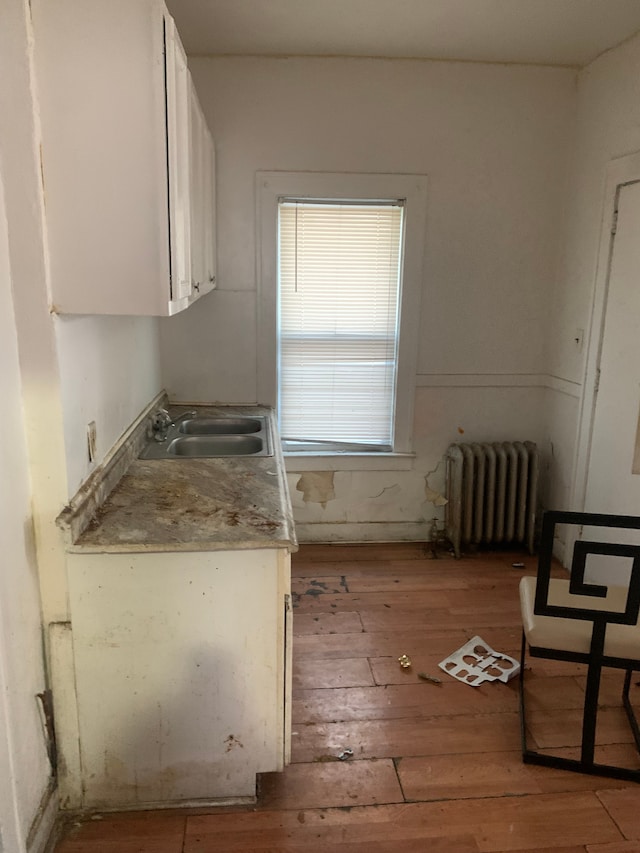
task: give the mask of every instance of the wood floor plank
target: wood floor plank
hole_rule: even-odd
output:
[[[102,816],[98,815],[72,826],[69,832],[56,848],[56,853],[181,853],[185,834],[186,822],[186,815],[168,815],[156,812],[144,812]]]
[[[450,609],[429,609],[428,611],[412,610],[393,612],[389,610],[361,610],[360,615],[365,631],[382,632],[395,630],[459,626],[463,626],[469,637],[480,634],[485,641],[491,643],[491,636],[486,629],[497,627],[512,627],[520,624],[520,613],[513,608],[506,612],[498,607],[475,609],[471,606],[463,609],[458,608],[455,614]]]
[[[364,629],[358,612],[308,613],[298,613],[294,611],[293,622],[293,629],[294,637],[305,635],[326,634],[353,634],[362,633]]]
[[[425,841],[421,838],[396,840],[339,841],[332,849],[344,853],[425,853]],[[306,839],[298,843],[279,842],[274,847],[270,842],[264,847],[258,838],[248,847],[242,847],[242,853],[327,853],[327,847],[321,839],[321,833],[317,833],[317,839]],[[478,853],[479,848],[472,836],[461,836],[437,838],[432,836],[428,841],[428,853]],[[220,853],[220,849],[215,839],[205,840],[197,838],[197,847],[184,849],[186,853],[192,849],[202,853]],[[565,849],[557,853],[575,853],[577,848]],[[584,848],[580,847],[578,853],[584,853]]]
[[[617,790],[600,791],[598,797],[620,830],[625,839],[635,840],[640,851],[640,786],[636,785]]]
[[[321,723],[296,727],[297,735],[292,738],[292,757],[294,762],[305,763],[322,760],[335,755],[348,746],[352,749],[356,759],[445,754],[507,751],[517,749],[520,743],[519,720],[517,713],[506,713],[472,716],[466,717],[433,717],[428,722],[420,724],[409,718],[331,723]]]
[[[381,632],[365,632],[358,616],[357,622],[352,625],[357,631],[331,631],[332,621],[329,615],[310,616],[306,615],[299,616],[294,613],[294,656],[299,660],[318,658],[333,659],[350,658],[355,656],[380,657],[398,657],[407,649],[411,655],[420,654],[433,654],[439,657],[443,657],[464,644],[469,638],[463,630],[446,628],[433,630],[429,628]],[[347,614],[335,614],[342,617]],[[306,620],[301,625],[299,620]]]
[[[525,671],[537,676],[552,676],[573,677],[578,678],[583,677],[586,672],[586,665],[567,661],[546,660],[541,658],[533,658],[527,655],[525,666]],[[517,656],[519,660],[519,650]]]
[[[468,579],[440,573],[432,574],[399,571],[393,575],[390,571],[383,576],[377,575],[364,576],[360,575],[350,578],[349,583],[349,591],[353,593],[380,592],[435,591],[445,591],[468,590],[470,585]]]
[[[403,796],[392,760],[354,762],[337,760],[318,764],[293,764],[280,773],[269,773],[261,775],[259,804],[261,809],[298,809],[359,806],[380,803],[403,803]]]
[[[603,671],[601,679],[599,698],[599,706],[620,707],[622,700],[622,691],[624,679],[624,671],[608,669]],[[640,687],[632,681],[632,685],[630,688],[630,699],[636,704],[640,702]],[[586,673],[576,678],[576,681],[584,691],[586,683]]]
[[[622,781],[524,764],[519,751],[420,757],[406,757],[397,761],[398,773],[405,797],[408,801],[423,801],[507,796],[588,790],[598,791],[604,788],[622,788],[629,784]]]
[[[321,562],[326,561],[333,562],[342,560],[367,561],[384,561],[392,559],[414,559],[425,560],[425,542],[398,542],[393,543],[349,544],[344,543],[314,544],[303,544],[294,556],[294,570],[297,569],[298,564],[306,561]]]
[[[368,660],[364,659],[342,659],[337,666],[335,661],[313,660],[303,662],[305,663],[294,662],[293,669],[293,685],[294,695],[298,690],[311,687],[324,688],[337,688],[371,686],[375,683]]]
[[[527,715],[527,728],[534,742],[541,749],[550,749],[569,746],[576,746],[581,741],[582,710],[548,710],[546,711],[533,711]],[[602,744],[629,743],[633,739],[624,710],[620,708],[603,708],[599,710],[596,734],[596,743]]]
[[[353,720],[391,719],[405,717],[414,719],[417,725],[424,725],[424,721],[432,717],[460,715],[465,716],[481,714],[516,712],[518,699],[517,692],[511,685],[494,684],[473,688],[452,680],[440,686],[417,680],[417,675],[412,683],[371,687],[336,689],[332,690],[320,689],[301,690],[297,692],[293,702],[292,717],[295,723],[330,722]]]
[[[540,712],[551,710],[581,709],[584,704],[584,689],[575,678],[562,678],[555,676],[540,676],[527,679],[525,683],[525,696],[527,708],[530,712]]]
[[[346,592],[336,593],[328,591],[316,594],[308,594],[308,589],[305,594],[300,595],[296,600],[295,606],[296,612],[329,612],[333,610],[341,610],[358,611],[362,610],[373,611],[380,610],[384,608],[405,611],[417,610],[423,613],[433,608],[452,608],[454,604],[454,594],[447,591],[437,590],[397,591]]]
[[[292,592],[295,598],[303,596],[314,597],[326,594],[337,594],[345,592],[349,592],[346,582],[345,576],[316,576],[312,577],[292,578],[291,583]]]
[[[508,853],[512,851],[557,851],[560,845],[570,849],[588,843],[602,843],[622,840],[620,833],[602,805],[592,791],[561,794],[392,805],[320,810],[255,812],[245,813],[241,822],[228,815],[195,817],[188,819],[184,853],[208,853],[215,850],[234,851],[251,850],[250,841],[260,838],[262,849],[283,850],[288,845],[293,849],[305,850],[305,846],[317,842],[320,835],[326,850],[341,851],[344,844],[395,842],[399,851],[407,841],[421,839],[427,852],[433,839],[460,839],[461,835],[471,838],[481,853]]]
[[[640,757],[634,743],[631,741],[627,743],[596,744],[594,755],[596,763],[635,770],[640,770]],[[538,750],[544,754],[554,755],[574,759],[580,759],[580,745],[572,747],[566,747]],[[599,786],[605,788],[612,787],[607,784]],[[628,780],[622,787],[629,785]],[[605,777],[595,777],[604,780]]]

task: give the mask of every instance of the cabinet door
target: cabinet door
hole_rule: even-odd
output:
[[[29,6],[34,42],[33,59],[37,85],[41,139],[40,156],[46,195],[46,218],[52,314],[165,315],[175,309],[170,304],[171,263],[168,214],[167,83],[172,83],[171,108],[175,107],[175,78],[165,73],[166,27],[172,22],[161,0],[138,2],[127,0],[31,0]]]
[[[190,235],[191,251],[191,273],[193,293],[194,298],[200,294],[205,278],[204,231],[204,198],[205,194],[203,182],[204,160],[204,145],[205,127],[204,120],[193,82],[191,82],[190,93],[190,135],[190,186],[191,208],[191,231]]]
[[[213,139],[205,124],[203,160],[204,215],[204,293],[216,287],[217,279],[216,263],[217,259],[216,224],[215,149]]]
[[[67,674],[76,692],[82,761],[82,808],[127,808],[150,804],[180,805],[192,800],[215,801],[224,798],[254,798],[257,773],[281,770],[286,760],[288,734],[284,730],[284,706],[291,694],[285,683],[283,598],[290,591],[285,560],[276,549],[205,552],[114,554],[69,554],[69,593],[72,619],[74,670]]]
[[[167,114],[167,140],[170,242],[171,250],[171,300],[173,311],[181,309],[192,294],[190,230],[191,213],[190,200],[190,78],[186,56],[172,19],[168,15],[165,19],[165,46]]]
[[[191,226],[191,271],[193,291],[193,298],[208,292],[215,286],[215,166],[213,141],[205,120],[193,83],[191,83],[190,104],[191,131],[190,164]]]

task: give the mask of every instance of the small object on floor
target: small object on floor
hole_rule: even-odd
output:
[[[525,567],[525,563],[523,562],[513,562],[512,565],[513,568],[523,568]]]
[[[406,669],[410,668],[412,664],[411,660],[405,653],[398,658],[399,665],[400,663],[401,668]]]
[[[338,754],[338,758],[341,762],[347,760],[355,754],[351,748],[346,748]]]
[[[474,636],[471,640],[439,663],[439,667],[450,675],[458,680],[475,687],[486,681],[493,681],[498,680],[505,683],[520,672],[520,664],[508,655],[494,651],[480,636]]]
[[[423,672],[419,672],[418,677],[424,680],[434,684],[440,685],[443,683],[441,679],[437,677]]]

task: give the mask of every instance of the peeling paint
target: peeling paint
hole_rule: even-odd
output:
[[[427,476],[425,476],[425,496],[427,501],[431,502],[434,506],[438,507],[446,505],[449,501],[442,494],[432,489],[429,485]]]
[[[306,472],[301,475],[296,486],[296,490],[303,493],[303,501],[306,503],[320,503],[323,508],[326,508],[327,503],[331,500],[335,499],[334,478],[335,472],[331,471],[320,471],[318,472]]]

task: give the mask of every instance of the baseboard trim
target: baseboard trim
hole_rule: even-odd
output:
[[[59,838],[60,828],[58,820],[59,808],[58,788],[55,779],[51,778],[41,800],[39,808],[32,823],[27,839],[26,847],[27,853],[52,853]]]
[[[295,522],[298,544],[342,542],[351,544],[375,542],[427,541],[429,537],[429,521],[419,522],[387,522],[317,523],[307,523]]]

